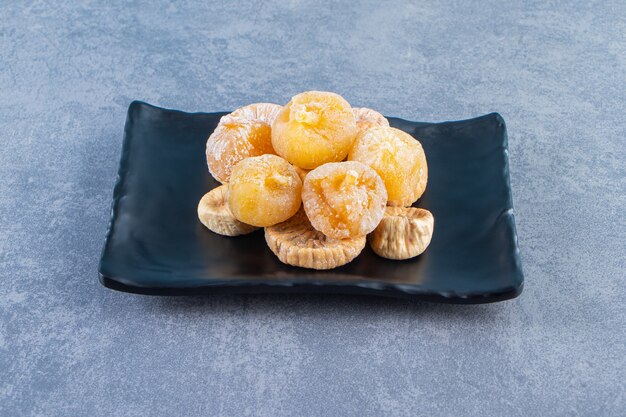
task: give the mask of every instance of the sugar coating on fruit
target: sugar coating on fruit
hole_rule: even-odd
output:
[[[354,142],[357,132],[356,118],[348,102],[340,96],[334,93],[315,91],[309,91],[294,96],[291,100],[279,113],[272,126],[272,144],[277,154],[283,157],[293,164],[304,169],[313,169],[325,163],[342,161],[347,155]]]
[[[332,238],[341,239],[363,236],[374,230],[383,217],[387,199],[387,194],[383,181],[376,172],[364,164],[357,162],[338,162],[325,164],[308,173],[303,184],[302,198],[304,208],[314,228]]]
[[[370,128],[380,126],[389,126],[388,120],[380,113],[372,109],[363,107],[361,108],[354,108],[352,109],[355,116],[358,130],[359,133]]]
[[[275,155],[267,154],[261,156],[247,158],[237,164],[233,170],[228,185],[228,204],[233,215],[240,221],[254,226],[263,227],[274,225],[287,219],[295,214],[301,205],[301,198],[302,182],[294,167],[282,158]]]
[[[282,110],[282,106],[271,103],[255,103],[240,108],[231,113],[231,116],[251,120],[260,121],[270,126],[271,126],[279,112]]]
[[[221,118],[219,124],[207,140],[206,151],[207,162],[211,175],[217,180],[223,183],[228,182],[233,168],[240,161],[248,157],[275,153],[271,144],[271,125],[282,107],[278,105],[269,103],[257,103],[240,108]]]
[[[398,129],[382,126],[371,128],[362,132],[358,135],[354,145],[349,154],[348,160],[361,162],[373,168],[383,180],[388,194],[388,205],[393,206],[409,206],[421,196],[426,188],[428,173],[426,158],[424,151],[420,143],[410,135]]]

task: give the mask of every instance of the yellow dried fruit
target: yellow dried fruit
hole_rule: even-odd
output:
[[[389,123],[387,119],[380,113],[372,109],[366,108],[354,108],[352,109],[355,116],[358,130],[359,133],[373,127],[382,126],[389,127]]]
[[[308,173],[309,172],[311,171],[307,170],[294,166],[294,167],[300,178],[304,183],[304,179]]]
[[[365,236],[348,239],[333,239],[314,229],[311,225],[305,213],[301,210],[291,218],[286,221],[270,227],[265,228],[265,238],[269,247],[282,263],[295,266],[320,270],[331,269],[348,263],[358,256],[364,247],[366,240]]]
[[[230,236],[236,236],[250,233],[258,228],[244,223],[236,219],[228,207],[227,198],[227,186],[223,185],[211,190],[202,197],[197,208],[198,217],[202,224],[212,231],[221,235]]]
[[[293,164],[304,169],[313,169],[325,163],[342,161],[348,153],[354,142],[357,132],[356,119],[348,102],[340,96],[334,93],[315,91],[309,91],[294,96],[288,104],[281,110],[272,126],[272,144],[277,154],[283,157]]]
[[[424,252],[430,243],[434,229],[434,217],[429,211],[424,209],[411,207],[407,208],[403,207],[387,207],[383,218],[379,225],[368,237],[369,243],[374,252],[380,256],[385,258],[397,260],[408,259],[419,255]]]
[[[236,165],[232,172],[228,186],[228,203],[233,214],[238,220],[255,226],[264,227],[280,223],[295,214],[301,205],[302,182],[294,167],[281,157],[275,155],[267,154],[261,156],[247,158]]]
[[[359,134],[347,160],[361,162],[373,168],[382,178],[388,193],[388,206],[403,206],[408,207],[422,195],[426,187],[428,174],[427,164],[425,154],[420,143],[410,135],[398,129],[383,126],[371,128]]]
[[[314,228],[333,238],[340,239],[363,236],[374,230],[382,218],[387,199],[387,194],[383,181],[376,172],[367,166],[358,162],[340,162],[325,164],[309,172],[304,181],[302,196],[304,208]]]
[[[221,118],[219,124],[207,140],[206,151],[207,163],[211,174],[218,182],[227,183],[233,168],[240,161],[248,157],[275,153],[271,143],[271,125],[282,107],[278,105],[269,103],[257,103],[240,108]]]

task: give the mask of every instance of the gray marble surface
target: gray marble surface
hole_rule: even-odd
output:
[[[625,318],[626,162],[626,5],[623,1],[435,2],[363,2],[351,5],[305,1],[249,2],[217,6],[214,2],[88,1],[0,1],[0,416],[171,416],[175,415],[264,416],[438,416],[461,415],[506,416],[617,416],[626,414]],[[449,306],[371,298],[328,296],[252,296],[169,298],[139,296],[110,291],[98,284],[96,270],[107,224],[127,105],[134,99],[188,111],[220,111],[257,101],[286,102],[292,94],[309,89],[336,90],[355,105],[371,106],[387,114],[414,120],[438,121],[468,118],[498,110],[508,123],[515,210],[526,278],[525,293],[513,301],[481,306]]]

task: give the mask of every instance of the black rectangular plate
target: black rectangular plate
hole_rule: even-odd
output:
[[[424,254],[411,260],[395,261],[379,258],[367,246],[359,257],[349,264],[329,271],[308,270],[282,264],[266,246],[262,230],[235,238],[219,236],[206,229],[197,219],[196,206],[202,195],[219,184],[208,173],[205,158],[205,141],[225,113],[188,113],[160,108],[134,101],[129,107],[117,183],[114,188],[111,220],[99,266],[100,280],[106,287],[134,293],[161,295],[190,295],[224,293],[311,292],[378,295],[454,303],[486,303],[513,298],[520,294],[524,283],[516,235],[509,180],[506,126],[501,116],[495,113],[469,120],[440,123],[422,123],[390,118],[390,124],[418,138],[424,147],[429,165],[429,180],[426,192],[415,205],[431,211],[435,218],[435,230],[431,244]]]

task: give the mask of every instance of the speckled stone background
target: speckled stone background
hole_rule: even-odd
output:
[[[626,176],[626,5],[623,1],[433,2],[366,2],[348,7],[337,2],[285,1],[217,5],[213,2],[107,1],[0,1],[0,416],[302,416],[438,416],[461,415],[506,416],[617,416],[626,414],[625,318]],[[328,296],[247,296],[187,298],[157,298],[114,292],[99,286],[96,269],[107,225],[127,106],[134,99],[188,111],[220,111],[257,101],[286,102],[292,94],[308,89],[336,90],[354,104],[374,107],[386,114],[414,120],[438,121],[468,118],[498,110],[508,122],[514,203],[526,277],[525,291],[518,299],[489,306],[449,306],[371,298]]]

